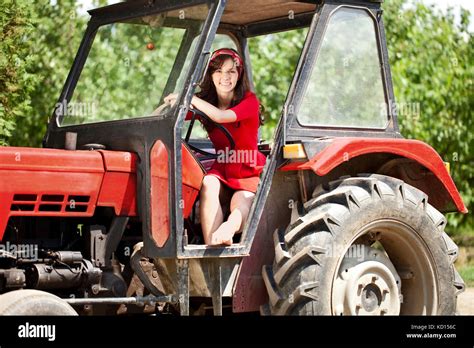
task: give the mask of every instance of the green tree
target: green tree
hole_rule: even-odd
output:
[[[29,37],[32,35],[34,15],[28,1],[0,0],[0,111],[0,145],[6,145],[15,127],[15,118],[31,111],[31,106],[29,96],[36,84],[36,79],[29,71],[33,63],[34,58],[30,53],[30,48]]]
[[[249,49],[251,58],[253,73],[253,79],[255,83],[256,93],[265,109],[265,115],[266,119],[262,134],[262,138],[268,140],[272,138],[274,129],[279,119],[294,72],[307,33],[307,29],[299,29],[299,30],[268,35],[264,37],[257,37],[249,39]]]
[[[75,0],[59,0],[53,3],[49,0],[38,0],[33,2],[25,1],[28,5],[28,13],[34,13],[36,17],[32,20],[33,28],[28,37],[27,44],[31,61],[27,69],[27,75],[33,75],[39,83],[31,86],[28,95],[32,108],[17,114],[17,125],[10,142],[11,144],[21,146],[40,146],[49,119],[59,98],[60,93],[77,51],[86,25],[86,18],[77,15],[77,5]],[[25,15],[26,20],[31,16]]]
[[[463,9],[461,16],[461,24],[457,25],[452,11],[444,14],[432,7],[426,6],[419,2],[396,0],[384,2],[384,18],[396,100],[398,107],[401,132],[405,137],[419,139],[433,146],[444,160],[451,163],[451,173],[455,182],[463,197],[465,203],[471,211],[474,198],[473,186],[474,162],[473,118],[474,100],[473,94],[474,54],[473,33],[468,31],[469,21],[469,13]],[[463,216],[456,214],[450,218],[451,230],[473,228],[474,222],[471,214]]]

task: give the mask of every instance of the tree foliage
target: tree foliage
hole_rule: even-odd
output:
[[[249,39],[249,49],[251,58],[253,73],[253,78],[256,89],[256,93],[260,101],[265,108],[265,117],[266,119],[262,134],[262,138],[268,140],[272,138],[274,128],[278,121],[300,54],[307,33],[307,29],[301,29],[291,32],[284,32],[268,35],[264,37],[257,37]]]
[[[461,13],[461,25],[456,25],[452,10],[445,14],[417,2],[410,2],[408,6],[403,0],[392,0],[385,3],[385,21],[392,74],[402,134],[406,137],[420,139],[434,147],[444,160],[451,163],[451,174],[466,204],[471,212],[474,198],[474,152],[473,118],[474,100],[473,89],[474,67],[474,50],[473,33],[468,31],[469,21],[469,13],[463,9]],[[464,227],[473,227],[474,221],[471,214],[463,216],[456,214],[450,220],[451,226],[456,227],[462,221]]]
[[[66,0],[59,0],[53,3],[49,0],[26,1],[30,12],[35,14],[32,24],[33,28],[25,44],[28,48],[31,63],[28,67],[28,74],[35,76],[37,83],[30,86],[28,96],[32,109],[17,115],[16,121],[17,125],[10,140],[10,144],[20,146],[39,146],[46,131],[47,123],[52,114],[80,43],[86,24],[86,18],[77,15],[77,6],[76,1]]]
[[[19,117],[31,111],[31,102],[30,95],[36,83],[35,75],[31,73],[34,58],[29,51],[30,45],[28,41],[32,33],[34,17],[34,13],[28,1],[0,0],[0,145],[5,145],[12,133],[15,127],[15,118]]]

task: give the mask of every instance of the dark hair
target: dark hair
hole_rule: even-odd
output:
[[[218,99],[216,89],[212,80],[212,74],[223,66],[224,62],[228,59],[234,59],[229,55],[223,54],[216,57],[210,62],[202,83],[200,84],[201,90],[197,95],[200,98],[208,102],[217,107],[218,105]],[[234,95],[230,107],[233,107],[240,103],[245,96],[246,92],[250,90],[250,85],[247,76],[243,69],[241,76],[240,76],[234,89]]]

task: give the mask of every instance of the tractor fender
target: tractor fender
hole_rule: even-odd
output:
[[[429,197],[431,193],[436,193],[443,191],[449,201],[444,205],[453,205],[460,213],[467,213],[468,211],[442,159],[436,151],[429,145],[421,141],[399,138],[334,138],[317,140],[319,150],[309,160],[297,162],[289,162],[278,169],[284,171],[307,170],[311,170],[317,175],[322,177],[327,175],[337,167],[346,162],[351,161],[355,161],[360,156],[374,154],[392,154],[399,157],[408,159],[424,167],[435,176],[439,184],[435,185],[441,187],[428,187],[423,190]],[[450,210],[441,208],[440,210]]]

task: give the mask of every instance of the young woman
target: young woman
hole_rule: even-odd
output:
[[[246,221],[259,181],[259,176],[265,163],[265,156],[258,151],[258,129],[260,125],[259,102],[256,96],[250,90],[242,59],[237,52],[231,49],[219,49],[212,54],[205,78],[201,86],[201,91],[192,98],[192,106],[206,114],[215,122],[223,125],[231,134],[235,142],[235,147],[233,151],[229,149],[229,143],[226,137],[217,128],[207,127],[208,133],[219,157],[204,178],[200,196],[200,213],[202,230],[205,243],[209,245],[231,245],[234,234],[240,231]],[[221,204],[221,196],[230,189],[232,194],[230,201],[230,213],[226,221]],[[165,102],[172,104],[176,101],[177,94],[171,94],[165,98]]]

